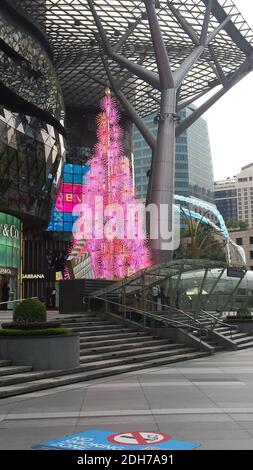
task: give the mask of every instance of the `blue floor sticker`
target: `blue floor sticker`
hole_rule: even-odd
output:
[[[135,450],[156,450],[160,449],[175,450],[191,450],[200,446],[200,444],[196,442],[174,440],[166,433],[152,431],[141,431],[123,432],[116,434],[109,431],[99,430],[93,430],[93,429],[81,433],[56,439],[56,440],[45,442],[39,445],[31,447],[35,450],[37,449],[52,450]]]

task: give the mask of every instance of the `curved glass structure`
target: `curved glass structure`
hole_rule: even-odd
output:
[[[55,123],[61,121],[64,117],[64,105],[62,95],[56,74],[48,54],[39,40],[29,31],[22,25],[0,8],[0,92],[2,104],[10,104],[10,109],[21,106],[19,99],[24,102],[23,104],[25,112],[25,103],[31,107],[26,110],[28,111],[33,108],[34,115],[38,109],[45,113],[44,116],[48,115],[55,119]]]
[[[20,217],[25,224],[25,229],[32,230],[35,225],[38,229],[46,228],[49,220],[51,209],[60,177],[64,152],[64,144],[62,136],[51,126],[26,115],[13,113],[0,106],[0,210]]]
[[[205,270],[197,270],[186,273],[182,273],[180,283],[177,287],[180,308],[185,308],[194,311],[196,305],[199,301],[198,297],[200,296],[203,309],[209,311],[233,311],[237,310],[241,307],[253,308],[253,272],[249,271],[248,270],[241,282],[239,278],[228,277],[226,271],[224,271],[216,286],[214,286],[221,273],[222,269],[212,269],[207,272],[204,284],[202,287]],[[177,278],[172,278],[172,282],[175,287],[177,282]]]

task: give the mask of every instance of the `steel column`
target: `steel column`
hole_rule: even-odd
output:
[[[176,102],[176,89],[167,89],[162,92],[161,101],[161,109],[159,121],[156,147],[154,157],[155,164],[152,165],[151,183],[147,200],[151,203],[155,204],[158,210],[158,220],[152,222],[158,224],[159,232],[162,227],[172,233],[172,223],[174,196],[174,183],[175,161],[175,124]],[[161,232],[159,239],[150,239],[150,243],[153,254],[154,261],[158,263],[165,259],[168,260],[172,259],[172,251],[167,250],[165,244],[170,241],[170,237],[162,239]],[[166,205],[167,208],[166,213],[162,214],[161,205]]]

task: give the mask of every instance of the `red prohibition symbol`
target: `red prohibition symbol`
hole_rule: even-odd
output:
[[[143,431],[135,431],[131,432],[121,433],[114,434],[108,437],[107,440],[112,443],[117,444],[143,446],[152,444],[155,445],[165,442],[171,439],[171,436],[166,433],[155,432]]]

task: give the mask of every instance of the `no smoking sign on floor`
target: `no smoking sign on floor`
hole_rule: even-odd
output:
[[[183,450],[191,450],[199,447],[199,443],[187,441],[180,441],[172,438],[169,434],[155,431],[139,431],[141,430],[113,433],[110,431],[91,429],[84,432],[61,438],[51,441],[45,442],[37,446],[34,446],[33,449],[50,450],[107,450],[111,451],[116,450]]]
[[[159,444],[168,441],[172,437],[165,433],[157,433],[145,431],[134,431],[134,432],[114,434],[106,439],[112,443],[127,445],[139,445],[145,446],[151,444]]]

